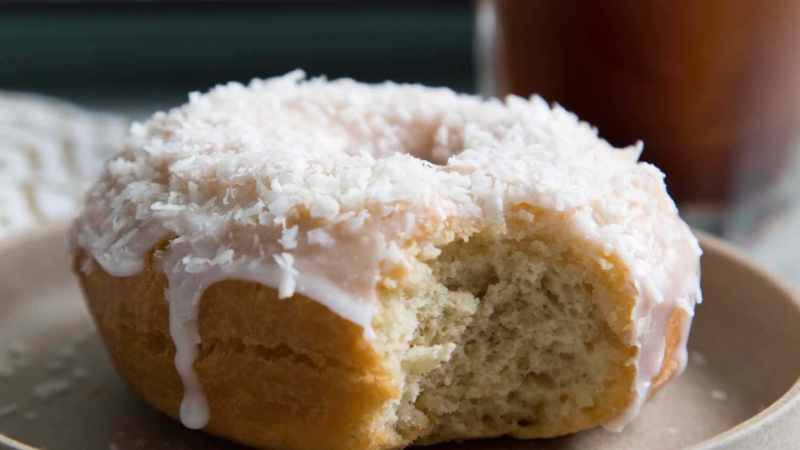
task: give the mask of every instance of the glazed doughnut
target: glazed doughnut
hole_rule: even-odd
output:
[[[648,396],[685,368],[687,336],[695,305],[700,301],[698,244],[665,190],[662,173],[651,165],[637,162],[642,145],[617,150],[598,137],[596,130],[559,106],[550,107],[540,98],[485,99],[417,85],[363,84],[350,80],[306,79],[301,71],[281,77],[219,86],[205,94],[192,93],[187,104],[133,126],[123,152],[110,162],[71,231],[76,272],[101,335],[120,374],[147,403],[192,427],[255,447],[297,449],[387,449],[452,440],[508,435],[526,439],[562,435],[601,425],[619,431],[636,416]]]
[[[72,219],[79,211],[85,192],[101,174],[105,159],[119,152],[130,122],[125,118],[111,114],[90,112],[66,102],[38,95],[0,91],[0,238],[38,226],[44,223]]]

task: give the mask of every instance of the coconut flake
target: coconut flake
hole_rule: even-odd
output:
[[[727,401],[728,397],[727,393],[721,390],[717,389],[713,389],[711,392],[711,397],[716,401],[722,402]]]
[[[319,245],[323,247],[331,247],[335,245],[335,241],[324,229],[318,228],[307,231],[307,237],[309,244],[315,245]]]
[[[10,404],[8,405],[0,406],[0,418],[5,418],[3,417],[9,416],[15,413],[19,410],[19,405],[15,404]]]
[[[70,390],[71,382],[67,380],[55,380],[53,381],[45,382],[38,385],[33,388],[32,393],[35,399],[39,401],[48,401],[55,397],[66,393]]]
[[[296,284],[296,276],[298,275],[298,271],[293,267],[294,263],[294,257],[289,253],[284,252],[273,256],[274,259],[282,271],[282,275],[279,290],[279,299],[284,299],[289,298],[294,295]]]
[[[299,228],[296,224],[290,228],[284,228],[282,231],[282,236],[279,242],[285,250],[291,250],[297,248],[297,237]]]

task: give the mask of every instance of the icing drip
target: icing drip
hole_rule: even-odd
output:
[[[383,235],[370,226],[365,226],[348,234],[339,234],[333,243],[325,241],[323,247],[318,238],[294,237],[292,241],[262,246],[257,236],[239,238],[226,250],[220,249],[218,237],[212,235],[196,240],[181,237],[172,240],[167,249],[155,254],[168,281],[165,297],[169,304],[170,322],[170,333],[176,348],[175,367],[182,380],[184,392],[180,410],[181,421],[187,428],[200,429],[207,424],[210,414],[203,388],[193,366],[199,355],[201,342],[198,320],[201,298],[208,287],[222,280],[239,280],[255,282],[278,290],[280,298],[287,298],[297,293],[315,300],[340,316],[363,327],[367,338],[375,336],[371,326],[376,284],[379,280],[378,259],[384,245]],[[132,275],[141,270],[141,264],[134,264],[127,258],[112,260],[100,254],[94,257],[108,273],[120,276]],[[142,238],[150,243],[164,238],[163,233]]]
[[[683,374],[687,367],[688,363],[688,344],[692,322],[693,321],[694,311],[692,310],[683,316],[681,326],[681,333],[675,352],[675,358],[678,364],[677,371],[678,375]]]

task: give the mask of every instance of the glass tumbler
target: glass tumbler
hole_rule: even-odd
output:
[[[746,239],[793,201],[795,189],[794,157],[800,138],[800,0],[479,0],[475,2],[479,92],[496,96],[540,94],[546,101],[558,103],[599,128],[599,135],[617,147],[644,141],[643,160],[656,164],[666,175],[666,185],[685,219],[694,225],[736,240]]]

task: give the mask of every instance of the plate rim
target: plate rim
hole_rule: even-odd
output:
[[[786,392],[768,407],[739,424],[716,435],[686,448],[685,450],[710,450],[730,445],[752,433],[756,433],[760,427],[790,414],[800,415],[800,375]],[[728,259],[759,276],[778,290],[800,311],[800,291],[782,276],[767,268],[765,264],[749,256],[742,250],[722,239],[693,228],[693,233],[697,236],[704,253],[710,250]],[[60,221],[43,225],[34,229],[14,234],[0,242],[0,255],[21,250],[32,242],[53,238],[59,234],[64,241],[63,251],[69,251],[67,240],[70,227],[70,221]],[[11,450],[43,450],[12,438],[0,433],[0,448],[7,448]]]
[[[735,426],[715,436],[688,447],[686,450],[711,450],[716,448],[723,449],[727,445],[735,444],[737,440],[743,439],[748,434],[757,433],[759,428],[769,423],[791,414],[800,415],[800,373],[798,377],[785,393],[774,402],[763,410]],[[707,248],[725,257],[762,278],[778,290],[800,311],[800,291],[784,277],[770,269],[763,263],[748,255],[741,249],[722,239],[699,230],[692,230],[697,237],[705,254]]]

